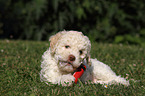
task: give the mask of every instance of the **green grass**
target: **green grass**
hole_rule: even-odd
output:
[[[44,51],[49,47],[49,43],[47,42],[24,41],[16,41],[0,40],[0,96],[40,96],[38,95],[45,96],[59,95],[62,96],[88,96],[88,94],[91,96],[95,95],[98,96],[108,95],[113,96],[111,95],[120,96],[141,96],[145,95],[145,47],[130,45],[105,44],[99,43],[92,43],[92,49],[91,54],[92,58],[98,57],[96,58],[101,61],[102,61],[110,66],[117,74],[118,75],[120,75],[129,79],[131,85],[127,87],[122,85],[110,85],[106,88],[105,89],[104,85],[96,84],[84,85],[86,84],[78,84],[72,87],[64,87],[56,85],[49,86],[42,82],[40,82],[39,72],[40,72],[41,57]],[[132,81],[132,79],[136,80],[140,80],[140,82],[136,82]]]

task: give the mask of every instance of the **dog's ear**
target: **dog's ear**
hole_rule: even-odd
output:
[[[56,47],[55,47],[58,41],[61,37],[62,36],[62,32],[60,32],[55,35],[51,36],[49,40],[50,42],[50,46],[51,54],[54,55]]]
[[[91,58],[89,53],[86,58],[87,63],[90,67],[91,65]]]
[[[90,53],[91,49],[91,43],[88,37],[86,36],[84,36],[88,45],[87,48],[88,50],[87,54],[86,59],[88,65],[91,66],[92,61],[91,63],[91,57]]]

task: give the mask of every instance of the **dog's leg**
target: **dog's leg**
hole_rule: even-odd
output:
[[[57,82],[63,86],[72,86],[74,83],[75,79],[73,75],[69,74],[65,75],[62,75],[60,79],[61,80]]]
[[[117,84],[121,83],[119,84],[129,85],[129,81],[126,81],[126,79],[116,75],[116,73],[111,70],[111,68],[107,65],[101,62],[96,59],[91,59],[92,64],[93,68],[94,80],[93,81],[94,83],[107,84]]]
[[[64,75],[60,74],[59,73],[54,71],[55,70],[50,70],[44,71],[46,70],[41,70],[40,75],[41,81],[43,81],[47,84],[50,84],[47,82],[50,82],[52,84],[56,84],[64,86],[72,86],[74,82],[75,79],[73,75],[69,74]]]

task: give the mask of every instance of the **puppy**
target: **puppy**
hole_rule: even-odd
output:
[[[96,59],[91,59],[90,56],[91,45],[90,41],[87,36],[84,36],[81,32],[75,31],[64,31],[60,32],[55,35],[51,36],[49,40],[50,42],[50,48],[44,52],[42,58],[40,75],[41,81],[48,83],[49,82],[53,84],[58,84],[64,86],[72,86],[74,83],[75,79],[73,75],[73,74],[78,67],[82,64],[86,65],[86,69],[84,73],[81,77],[80,80],[83,82],[91,81],[91,83],[93,83],[98,84],[96,83],[105,84],[120,84],[129,85],[129,81],[127,81],[123,78],[119,76],[118,76],[113,72],[109,66],[101,62]]]

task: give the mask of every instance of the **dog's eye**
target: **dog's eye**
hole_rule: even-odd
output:
[[[65,48],[70,48],[70,46],[68,45],[66,45]]]
[[[81,50],[79,52],[81,56],[83,53],[83,51]]]

